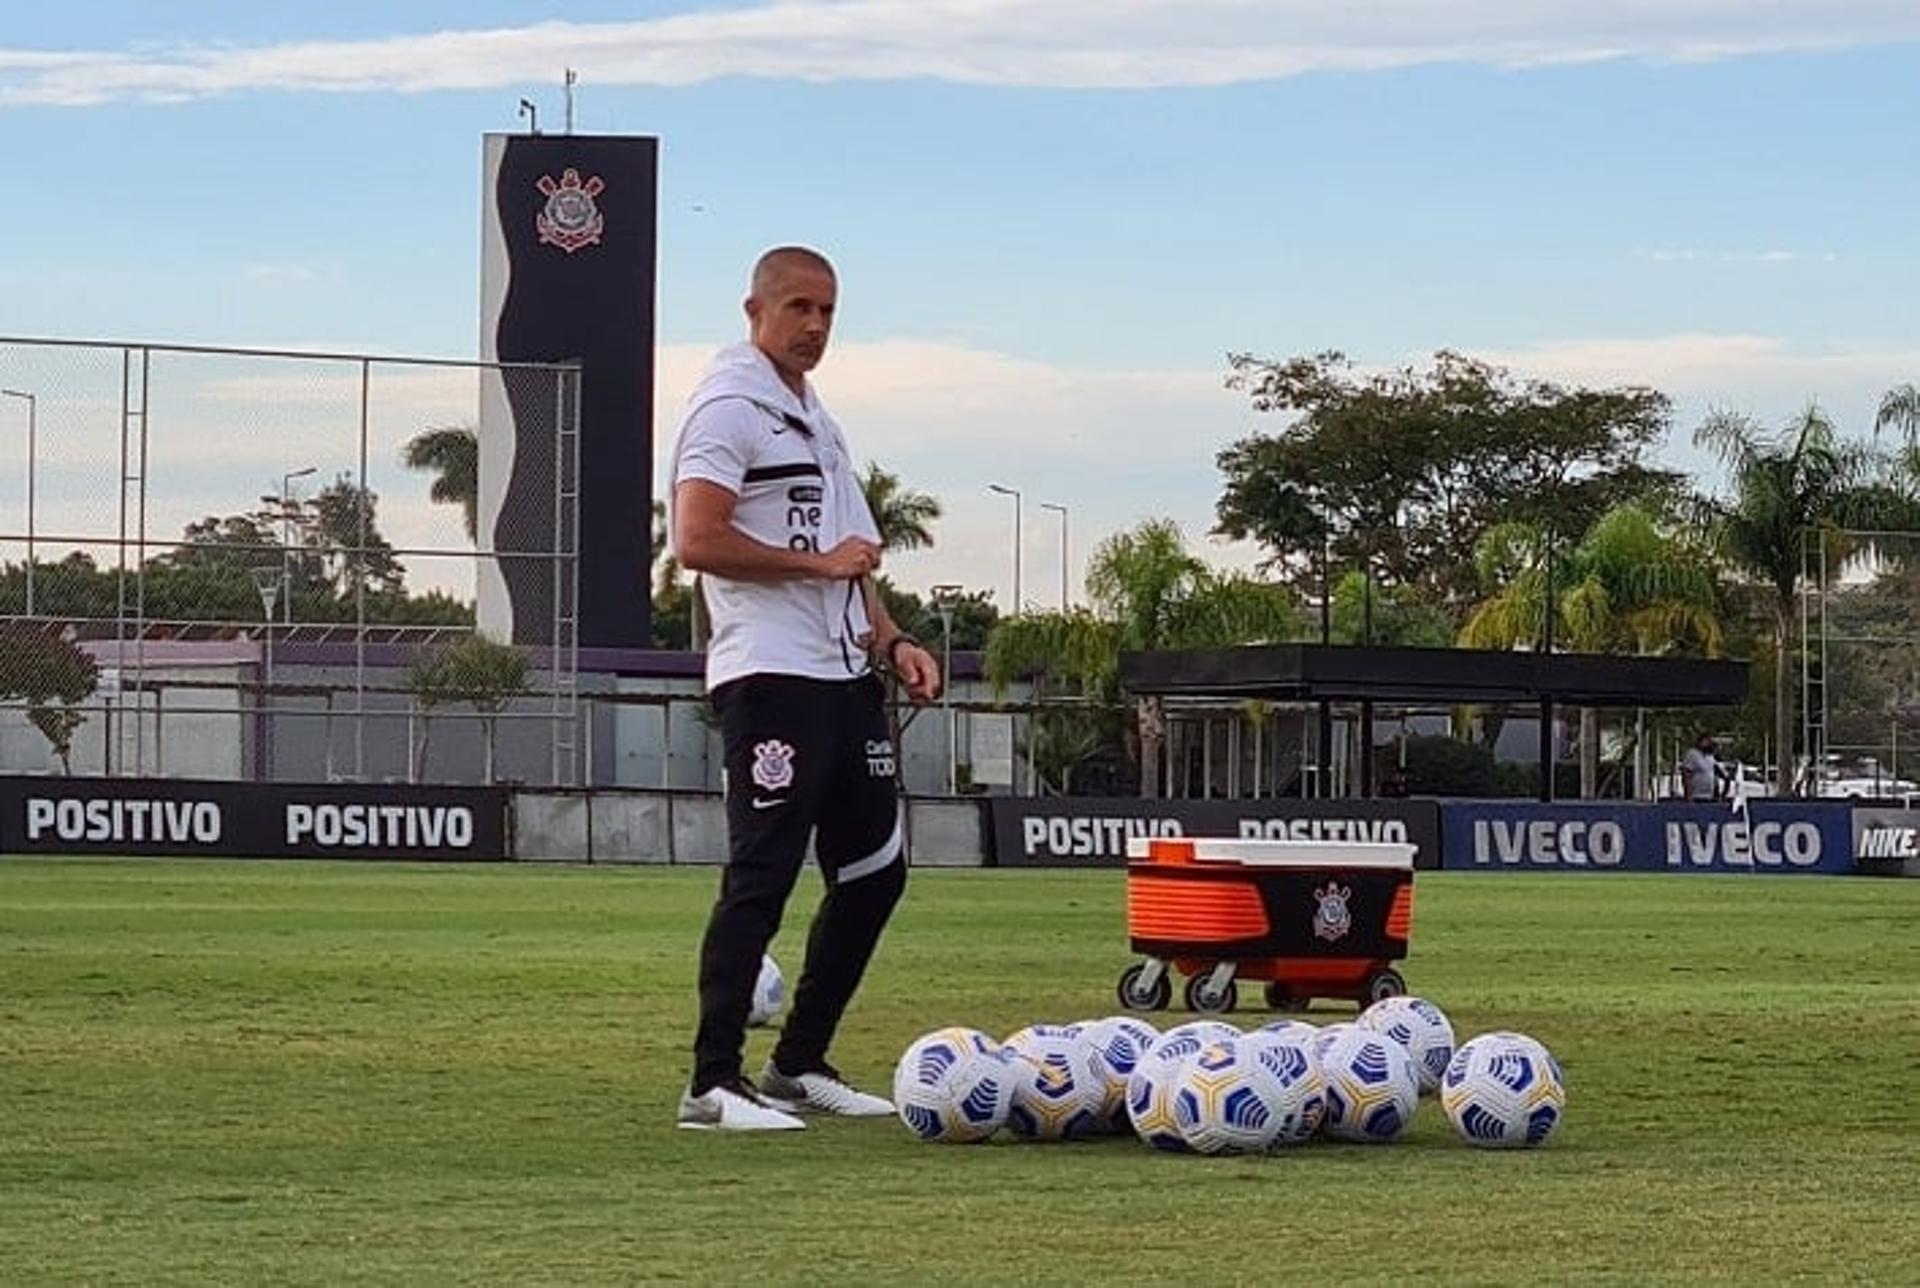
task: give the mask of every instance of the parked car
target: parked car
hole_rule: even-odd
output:
[[[1889,776],[1836,775],[1822,778],[1818,784],[1817,793],[1821,798],[1857,800],[1892,800],[1907,805],[1920,795],[1920,785],[1910,780]]]

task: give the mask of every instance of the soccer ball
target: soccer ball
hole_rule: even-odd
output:
[[[1327,1050],[1345,1034],[1358,1026],[1349,1022],[1339,1022],[1321,1027],[1309,1037],[1309,1046],[1316,1059],[1322,1058]]]
[[[1013,1036],[1007,1043],[1014,1071],[1014,1088],[1008,1124],[1018,1136],[1037,1141],[1076,1139],[1099,1133],[1107,1120],[1108,1079],[1103,1059],[1083,1035],[1060,1026],[1036,1025]]]
[[[1263,1152],[1273,1144],[1280,1123],[1268,1104],[1268,1079],[1257,1059],[1261,1047],[1240,1038],[1211,1043],[1181,1062],[1173,1081],[1172,1102],[1176,1127],[1188,1148],[1206,1154]]]
[[[771,956],[764,955],[753,991],[748,1020],[749,1026],[758,1027],[769,1025],[778,1017],[785,1003],[785,984],[780,968]]]
[[[1100,1059],[1106,1082],[1105,1120],[1103,1130],[1124,1131],[1129,1127],[1126,1105],[1127,1083],[1142,1057],[1150,1050],[1159,1035],[1151,1026],[1129,1016],[1116,1016],[1075,1026],[1080,1036],[1091,1044]]]
[[[1008,1121],[1016,1079],[1013,1058],[988,1036],[972,1028],[950,1027],[924,1035],[906,1048],[895,1069],[892,1098],[901,1121],[922,1140],[953,1143],[970,1143],[985,1140]]]
[[[1463,1139],[1474,1146],[1498,1148],[1539,1146],[1556,1130],[1563,1114],[1566,1097],[1564,1076],[1553,1057],[1540,1042],[1519,1033],[1495,1032],[1475,1037],[1457,1049],[1441,1081],[1440,1098],[1446,1113]]]
[[[1307,1044],[1321,1031],[1318,1027],[1308,1022],[1289,1019],[1278,1019],[1249,1032],[1248,1036],[1281,1039],[1290,1043]]]
[[[1211,1044],[1179,1063],[1172,1100],[1176,1126],[1188,1148],[1205,1154],[1261,1152],[1276,1146],[1308,1140],[1319,1118],[1324,1085],[1308,1054],[1300,1047],[1245,1038]]]
[[[1129,1122],[1140,1139],[1153,1148],[1176,1152],[1184,1151],[1188,1148],[1175,1120],[1172,1100],[1174,1087],[1183,1064],[1209,1044],[1195,1033],[1182,1031],[1190,1025],[1165,1032],[1138,1062],[1127,1083],[1126,1110]]]
[[[1443,1012],[1431,1002],[1413,996],[1395,995],[1375,1003],[1358,1017],[1358,1025],[1392,1038],[1406,1048],[1413,1060],[1423,1096],[1436,1091],[1454,1053],[1455,1039],[1451,1024]]]
[[[1239,1038],[1242,1034],[1241,1030],[1226,1022],[1207,1020],[1197,1020],[1181,1024],[1165,1031],[1159,1040],[1194,1037],[1204,1044]]]
[[[1028,1026],[1008,1035],[1001,1044],[1013,1052],[1024,1054],[1038,1049],[1045,1041],[1062,1038],[1073,1038],[1079,1036],[1083,1026],[1076,1024],[1061,1025],[1041,1023]]]
[[[1320,1127],[1326,1108],[1324,1076],[1312,1040],[1320,1030],[1304,1022],[1281,1020],[1248,1033],[1245,1041],[1283,1053],[1275,1057],[1286,1062],[1290,1071],[1300,1065],[1307,1077],[1301,1080],[1298,1069],[1292,1076],[1303,1087],[1299,1092],[1299,1119],[1290,1130],[1284,1131],[1276,1143],[1283,1145],[1301,1142],[1311,1137]],[[1286,1052],[1298,1052],[1299,1060],[1295,1061]]]
[[[1321,1070],[1326,1082],[1327,1110],[1323,1124],[1330,1135],[1355,1142],[1385,1142],[1395,1140],[1407,1129],[1419,1101],[1418,1080],[1411,1055],[1397,1041],[1356,1026],[1337,1036],[1320,1053]]]

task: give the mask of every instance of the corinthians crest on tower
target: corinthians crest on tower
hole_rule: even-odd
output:
[[[570,167],[564,169],[558,183],[549,175],[542,175],[535,185],[547,199],[544,208],[535,218],[540,243],[554,245],[569,254],[586,246],[600,243],[605,220],[594,199],[606,188],[599,176],[591,176],[583,181],[577,169]]]

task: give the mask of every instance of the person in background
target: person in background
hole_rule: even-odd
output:
[[[1716,757],[1717,745],[1711,734],[1702,734],[1695,744],[1683,755],[1678,768],[1678,794],[1685,800],[1696,802],[1711,802],[1721,799],[1723,782],[1728,776]]]

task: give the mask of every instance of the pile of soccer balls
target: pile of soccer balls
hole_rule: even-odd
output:
[[[958,1143],[983,1141],[1004,1127],[1020,1140],[1057,1141],[1131,1132],[1156,1149],[1214,1154],[1258,1153],[1302,1144],[1318,1136],[1354,1142],[1391,1142],[1407,1132],[1421,1096],[1435,1094],[1463,1140],[1481,1147],[1536,1147],[1553,1135],[1565,1105],[1565,1085],[1559,1066],[1541,1043],[1516,1032],[1487,1032],[1456,1048],[1452,1026],[1440,1008],[1421,998],[1398,996],[1371,1005],[1355,1022],[1318,1026],[1284,1018],[1247,1033],[1221,1021],[1193,1021],[1162,1033],[1129,1016],[1080,1024],[1030,1026],[999,1042],[972,1028],[946,1028],[924,1035],[906,1050],[896,1068],[892,1097],[904,1124],[923,1140]]]

